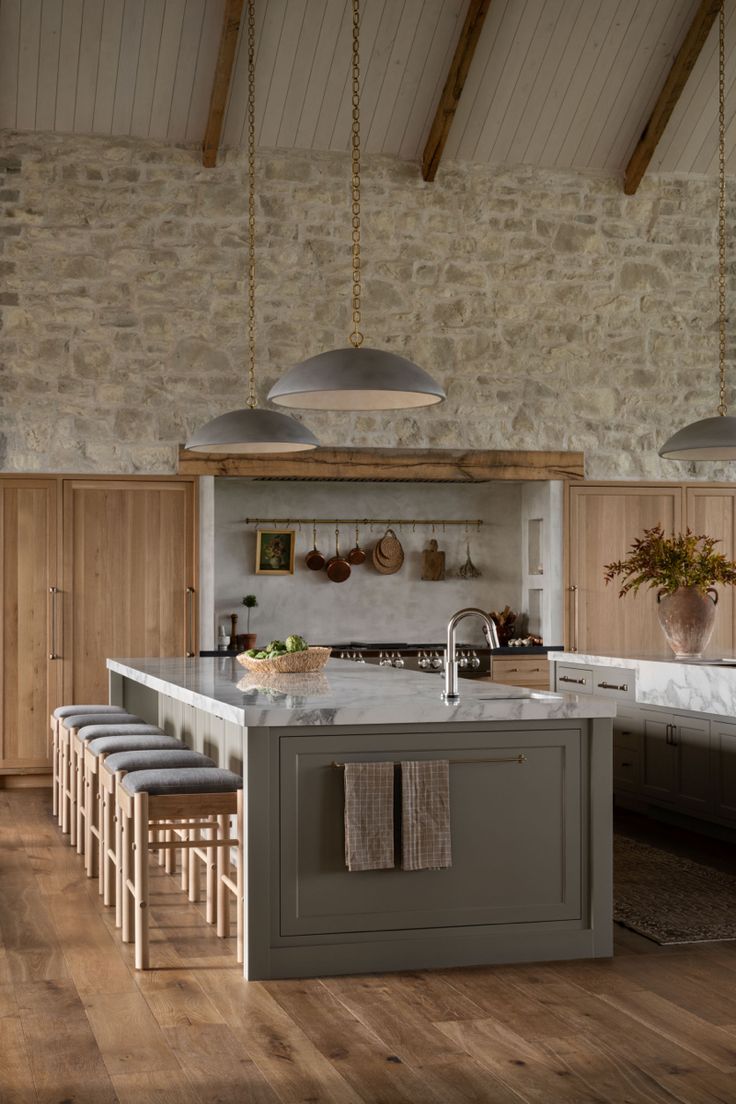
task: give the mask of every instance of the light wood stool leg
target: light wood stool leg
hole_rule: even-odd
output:
[[[135,967],[139,970],[149,969],[149,945],[148,916],[149,896],[148,793],[134,794],[133,803],[134,871],[135,935]]]
[[[176,874],[176,852],[174,848],[167,848],[165,852],[165,872],[170,875]],[[164,841],[170,844],[174,841],[174,834],[171,829],[167,829],[164,833]]]
[[[60,788],[60,817],[61,829],[64,834],[70,834],[70,786],[68,752],[69,735],[67,731],[60,736]]]
[[[194,852],[195,848],[191,847],[186,850],[187,859],[189,867],[188,880],[188,900],[192,903],[198,902],[200,897],[200,873],[198,859]],[[198,829],[190,829],[188,836],[189,840],[197,841],[201,839],[201,831]]]
[[[238,841],[236,856],[237,865],[236,876],[236,916],[237,938],[237,962],[242,965],[244,958],[244,940],[245,936],[244,917],[245,904],[244,899],[244,858],[245,854],[244,835],[244,792],[242,788],[237,795],[237,837]]]
[[[230,859],[227,847],[222,846],[217,848],[217,907],[216,911],[217,923],[217,935],[222,938],[228,937],[230,933],[229,894],[224,878],[230,874]],[[229,838],[229,816],[221,815],[217,817],[218,839],[223,841]]]
[[[104,906],[111,907],[115,902],[115,863],[113,857],[115,849],[115,822],[112,795],[107,789],[101,787],[101,832],[100,851],[102,863],[101,882]]]
[[[57,728],[58,722],[56,718],[51,715],[50,722],[50,730],[51,734],[50,743],[50,751],[52,770],[52,815],[58,818],[58,739]]]
[[[121,937],[123,943],[130,943],[133,936],[133,917],[134,905],[133,896],[130,888],[133,863],[133,823],[119,804],[117,811],[121,826],[121,849],[118,855],[122,858],[119,884],[120,888],[121,916]]]
[[[92,767],[83,751],[80,756],[80,769],[83,779],[84,807],[84,817],[83,821],[84,835],[83,849],[86,875],[89,879],[95,876],[97,863],[95,828],[95,814],[97,806],[96,779],[92,772]]]
[[[213,925],[217,922],[217,878],[218,868],[217,853],[225,849],[213,846],[206,848],[204,855],[206,866],[206,922]],[[218,835],[218,818],[212,818],[212,827],[206,831],[206,836],[214,842]]]

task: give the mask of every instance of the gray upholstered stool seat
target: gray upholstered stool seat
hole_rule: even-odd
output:
[[[136,723],[145,723],[142,718],[124,711],[117,712],[85,713],[70,714],[60,719],[63,727],[68,730],[77,729],[91,725],[105,725],[125,723],[129,724]]]
[[[53,712],[54,718],[61,719],[70,716],[90,713],[95,714],[120,713],[127,711],[123,707],[111,705],[99,704],[89,704],[85,705],[68,705],[57,707]]]
[[[242,788],[243,780],[240,776],[228,770],[215,767],[200,767],[202,768],[143,770],[127,773],[122,781],[121,786],[131,795],[144,792],[153,795],[225,793],[234,793]]]
[[[182,747],[181,749],[170,748],[160,749],[145,749],[116,752],[105,757],[104,766],[109,773],[167,769],[176,768],[215,767],[214,761],[206,755]]]
[[[160,733],[144,733],[137,735],[114,735],[100,736],[86,743],[85,747],[93,756],[106,755],[116,752],[121,752],[147,750],[182,749],[184,746],[180,740],[161,731]]]
[[[126,720],[119,723],[99,725],[101,724],[86,725],[78,729],[77,736],[82,743],[87,744],[99,738],[113,735],[117,736],[164,735],[163,730],[157,726],[142,722],[130,722]]]

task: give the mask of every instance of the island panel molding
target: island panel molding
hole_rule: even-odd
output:
[[[481,450],[362,448],[317,448],[308,452],[279,456],[227,456],[192,453],[181,447],[179,454],[179,474],[187,475],[237,476],[264,479],[355,480],[418,482],[486,482],[496,480],[582,480],[584,476],[584,453],[571,451]]]

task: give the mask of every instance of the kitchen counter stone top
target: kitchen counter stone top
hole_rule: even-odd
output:
[[[733,666],[724,666],[721,661],[726,657],[719,655],[706,656],[701,660],[679,659],[671,653],[607,656],[573,652],[555,652],[548,655],[549,662],[599,667],[615,667],[635,671],[635,702],[640,704],[727,717],[736,719],[736,658],[732,657],[728,660]]]
[[[326,725],[448,723],[554,720],[577,718],[609,718],[616,715],[616,703],[586,694],[550,693],[491,683],[462,682],[460,701],[448,705],[440,697],[440,680],[432,680],[417,672],[330,659],[322,674],[267,676],[250,673],[230,658],[168,658],[107,659],[107,668],[113,673],[132,680],[223,719],[245,726],[281,727]]]

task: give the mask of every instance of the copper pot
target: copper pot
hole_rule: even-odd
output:
[[[313,523],[313,548],[305,555],[305,563],[308,568],[315,571],[322,570],[325,565],[325,556],[316,548],[316,523]]]
[[[341,556],[339,549],[339,528],[335,529],[335,556],[329,560],[326,570],[328,578],[332,581],[338,583],[345,581],[351,575],[351,566],[347,558]]]
[[[347,555],[348,562],[352,565],[359,565],[364,563],[367,557],[365,551],[359,546],[359,528],[356,524],[355,531],[355,545]]]

